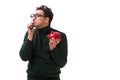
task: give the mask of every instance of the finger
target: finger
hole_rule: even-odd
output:
[[[58,45],[60,41],[60,40],[55,42],[57,43]]]
[[[55,40],[54,36],[53,38],[49,39],[51,42],[54,42]]]

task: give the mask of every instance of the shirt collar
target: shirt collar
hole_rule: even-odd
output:
[[[47,26],[41,29],[36,28],[39,32],[40,33],[45,34],[49,34],[50,32],[50,26]]]

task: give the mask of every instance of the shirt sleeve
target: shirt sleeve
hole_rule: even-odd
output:
[[[68,48],[67,39],[66,35],[63,33],[61,33],[61,41],[60,42],[55,49],[53,49],[50,53],[53,60],[60,68],[64,67],[67,61]]]
[[[31,58],[32,50],[32,41],[31,41],[27,39],[28,33],[25,34],[27,35],[25,35],[23,43],[19,53],[22,60],[25,61],[29,60]]]

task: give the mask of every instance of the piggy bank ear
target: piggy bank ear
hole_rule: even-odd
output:
[[[49,39],[53,38],[53,36],[54,35],[50,34],[47,36]]]

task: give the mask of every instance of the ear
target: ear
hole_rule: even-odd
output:
[[[49,23],[49,17],[46,17],[45,19],[45,23]]]

